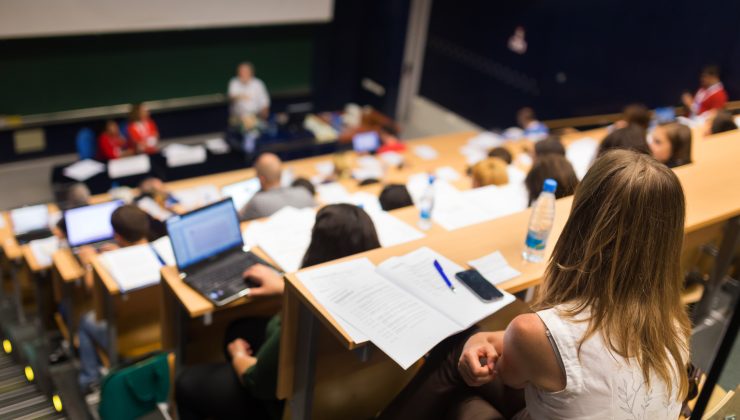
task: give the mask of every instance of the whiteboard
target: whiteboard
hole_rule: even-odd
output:
[[[208,28],[328,22],[332,18],[333,0],[0,0],[0,39],[68,35]]]

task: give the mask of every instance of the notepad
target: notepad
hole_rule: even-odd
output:
[[[176,266],[176,260],[172,246],[169,236],[163,236],[150,244],[163,263],[167,266]]]
[[[120,290],[124,293],[133,290],[153,285],[159,283],[160,279],[160,269],[162,265],[153,248],[148,244],[142,244],[118,249],[101,254],[99,258],[101,262],[111,276],[117,283]]]
[[[138,156],[133,156],[110,160],[108,163],[108,176],[112,179],[148,173],[151,169],[150,157],[147,155],[136,155]]]
[[[507,261],[499,251],[498,251],[468,262],[469,265],[474,268],[484,277],[494,285],[501,283],[519,276],[521,273],[509,265]]]
[[[433,250],[424,247],[403,256],[390,258],[376,268],[366,257],[298,273],[297,277],[317,300],[331,313],[341,326],[349,325],[352,332],[345,330],[353,339],[356,332],[362,338],[366,337],[404,369],[409,367],[440,342],[449,336],[463,330],[507,305],[515,298],[506,292],[503,298],[493,302],[484,303],[454,277],[455,273],[464,269]],[[449,289],[434,268],[433,262],[436,258],[456,287],[454,292]]]
[[[82,182],[86,181],[96,175],[105,171],[105,164],[89,159],[84,159],[66,167],[63,170],[64,176]]]
[[[404,243],[423,238],[425,235],[416,229],[387,212],[379,210],[367,211],[373,221],[381,246],[386,247],[392,246]]]
[[[173,215],[173,213],[159,205],[157,202],[150,197],[141,197],[136,203],[139,208],[148,214],[152,217],[160,221],[164,221]]]
[[[264,222],[260,228],[260,234],[257,239],[258,246],[286,272],[294,272],[299,270],[311,240],[311,233],[315,220],[315,210],[310,208],[298,209],[291,207],[284,207]]]
[[[518,183],[514,184],[510,184],[500,187],[492,185],[464,191],[461,194],[466,202],[475,207],[482,209],[489,218],[491,220],[522,211],[526,209],[528,205],[528,191],[523,183]]]
[[[37,263],[41,267],[49,267],[52,263],[52,255],[59,249],[60,243],[59,239],[55,236],[51,236],[47,238],[35,240],[29,242],[29,247]]]

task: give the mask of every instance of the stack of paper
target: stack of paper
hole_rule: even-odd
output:
[[[151,163],[148,155],[138,155],[110,160],[108,163],[108,176],[112,179],[135,175],[148,173],[151,169]]]
[[[148,214],[155,219],[160,221],[164,221],[173,215],[172,212],[162,207],[154,200],[150,197],[141,197],[136,203],[139,208]]]
[[[382,211],[367,211],[373,221],[381,246],[386,247],[392,246],[411,241],[423,238],[425,235],[416,229],[387,212]]]
[[[433,147],[426,145],[418,145],[413,148],[414,153],[420,158],[424,160],[433,160],[438,157],[438,153]]]
[[[353,204],[362,208],[369,213],[382,211],[381,205],[377,196],[363,191],[359,191],[350,195],[349,199],[349,203]]]
[[[273,215],[259,227],[259,234],[257,240],[258,246],[286,272],[294,272],[301,268],[303,258],[311,240],[311,233],[315,220],[315,210],[310,208],[298,209],[291,207],[285,207]]]
[[[216,154],[225,154],[229,152],[230,148],[223,138],[212,138],[214,139],[209,139],[205,141],[205,146],[211,153]]]
[[[362,258],[299,273],[297,277],[307,288],[317,301],[329,311],[356,343],[369,339],[405,370],[445,338],[464,329],[499,310],[514,300],[512,295],[505,293],[503,298],[493,302],[483,302],[455,278],[454,274],[464,269],[429,248],[421,248],[403,256],[390,258],[376,268],[368,259]],[[450,290],[434,267],[434,260],[438,261],[455,287],[455,291]]]
[[[327,204],[346,203],[350,202],[350,195],[344,186],[337,182],[330,182],[332,183],[321,184],[315,187],[320,203]]]
[[[59,248],[60,243],[58,238],[55,235],[47,238],[30,241],[29,244],[30,249],[40,267],[49,267],[52,263],[52,256]]]
[[[201,145],[197,145],[191,146],[179,144],[170,144],[162,150],[162,154],[166,157],[167,167],[178,167],[182,166],[202,163],[206,161],[207,155],[205,147]]]
[[[172,194],[182,207],[187,211],[199,208],[217,201],[222,198],[221,197],[220,193],[216,187],[212,185],[206,185],[175,191]]]
[[[510,184],[502,187],[494,186],[489,186],[477,188],[465,191],[461,193],[464,201],[484,211],[490,219],[498,218],[524,210],[528,207],[528,191],[522,182],[517,184]]]
[[[63,169],[64,176],[82,182],[96,175],[105,171],[105,164],[90,159],[86,159],[77,162]]]
[[[122,248],[104,253],[100,257],[101,262],[118,285],[120,290],[125,293],[129,291],[156,284],[160,281],[160,271],[161,265],[160,261],[152,247],[147,244]]]
[[[597,141],[591,138],[583,138],[585,139],[577,140],[570,144],[566,151],[566,158],[570,161],[579,180],[583,178],[590,167],[596,155],[599,144]]]
[[[498,250],[496,252],[468,262],[469,265],[474,268],[484,277],[490,282],[495,285],[506,281],[521,275],[521,273],[509,265],[503,256]]]
[[[176,266],[176,258],[175,258],[170,238],[168,236],[164,236],[152,242],[151,245],[154,250],[164,264],[168,266]]]

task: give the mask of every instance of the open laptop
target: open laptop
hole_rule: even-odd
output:
[[[364,132],[358,133],[353,136],[352,142],[354,151],[358,153],[368,153],[375,152],[380,146],[380,139],[378,133],[374,131],[370,131],[368,132]]]
[[[250,285],[242,277],[243,271],[255,264],[259,263],[270,266],[269,264],[252,253],[243,250],[243,241],[237,212],[232,199],[228,198],[182,215],[173,216],[167,220],[166,225],[181,278],[190,286],[219,307],[248,294]]]
[[[32,240],[44,238],[52,235],[49,225],[49,214],[47,205],[41,203],[40,205],[28,206],[10,210],[9,214],[11,221],[14,235],[20,243],[26,243]]]
[[[114,232],[111,223],[111,215],[117,208],[123,205],[123,201],[118,200],[64,210],[64,216],[67,234],[67,240],[71,248],[75,250],[84,245],[90,245],[96,248],[104,244],[113,240]]]
[[[227,185],[221,188],[221,192],[224,197],[231,197],[237,210],[242,209],[261,188],[259,178],[255,177],[245,180]]]

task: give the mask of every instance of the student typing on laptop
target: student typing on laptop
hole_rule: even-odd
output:
[[[222,418],[279,419],[282,415],[282,402],[276,399],[280,329],[280,314],[268,320],[250,318],[237,321],[228,327],[226,335],[228,363],[215,363],[188,367],[179,376],[176,383],[176,395],[179,418],[185,420],[208,418]],[[361,208],[346,204],[324,206],[317,214],[310,245],[304,257],[303,266],[307,267],[380,247],[379,241],[372,220]],[[282,277],[272,269],[258,264],[245,271],[243,275],[255,285],[250,290],[250,296],[282,295],[284,285]]]
[[[317,204],[312,196],[306,189],[299,187],[281,187],[282,162],[279,157],[270,153],[265,153],[260,156],[255,163],[255,167],[262,189],[240,211],[240,220],[250,220],[270,216],[282,208],[288,206],[299,208],[313,207]]]
[[[81,317],[78,331],[79,345],[80,369],[78,380],[82,392],[88,393],[97,385],[100,378],[100,370],[101,364],[95,349],[96,345],[106,349],[108,345],[108,326],[104,320],[96,320],[95,314],[91,311]],[[145,244],[149,233],[149,216],[135,205],[125,205],[117,208],[112,214],[110,220],[114,233],[114,244],[108,244],[104,250],[110,250],[122,247]],[[93,284],[93,278],[91,262],[92,256],[98,252],[92,246],[84,246],[79,249],[78,256],[86,268],[85,285],[88,292],[92,290]]]

